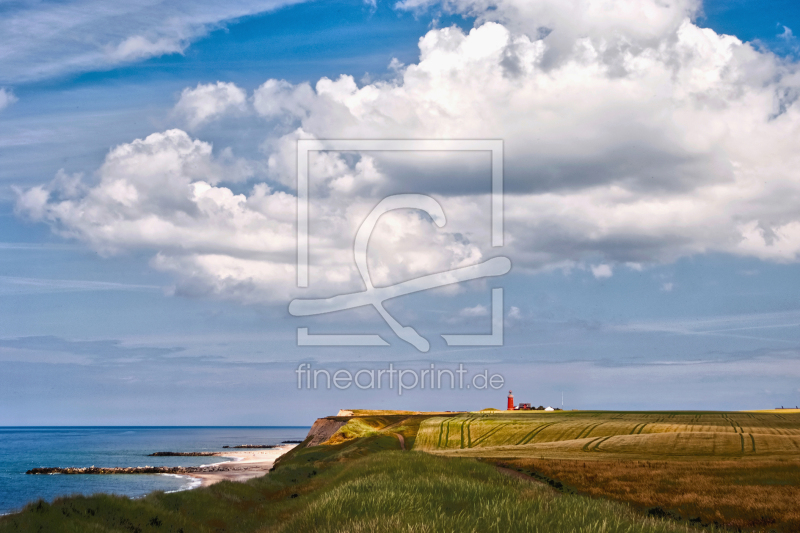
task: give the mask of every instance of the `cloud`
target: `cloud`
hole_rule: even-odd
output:
[[[777,26],[782,27],[782,33],[778,34],[777,38],[783,41],[784,47],[784,52],[790,54],[794,54],[796,59],[796,54],[800,53],[800,43],[797,38],[789,27],[780,25]]]
[[[459,312],[459,316],[468,318],[489,316],[489,310],[484,306],[479,304],[473,307],[462,308]]]
[[[1,111],[12,104],[18,100],[11,90],[6,88],[0,87],[0,111]]]
[[[796,311],[708,317],[695,317],[688,319],[681,319],[658,321],[640,321],[622,325],[617,324],[604,326],[611,331],[635,332],[639,333],[648,332],[652,333],[657,332],[691,337],[698,336],[727,337],[731,339],[757,341],[760,345],[764,342],[776,343],[780,346],[788,346],[792,347],[789,352],[793,358],[797,356],[794,347],[798,344],[792,335],[800,322],[800,317]]]
[[[286,300],[294,291],[296,254],[295,223],[296,196],[257,182],[247,194],[235,193],[223,184],[250,178],[248,163],[236,159],[228,149],[215,156],[212,145],[192,138],[182,130],[170,130],[112,148],[98,172],[99,182],[91,187],[61,171],[52,183],[18,191],[17,214],[48,223],[62,236],[81,240],[105,256],[133,250],[153,251],[152,267],[176,275],[175,293],[190,296],[210,296],[250,303]],[[312,280],[322,288],[364,289],[353,262],[353,236],[364,217],[375,206],[372,197],[357,197],[352,194],[380,177],[365,157],[350,165],[340,154],[323,154],[314,166],[328,177],[316,188],[329,200],[313,208],[311,243],[315,260],[312,264]],[[373,283],[378,285],[477,262],[482,256],[475,246],[450,232],[435,232],[433,222],[412,211],[397,211],[383,215],[370,243],[370,270]]]
[[[247,108],[247,96],[245,91],[232,83],[219,82],[215,84],[199,84],[193,89],[187,88],[183,90],[180,98],[174,109],[175,113],[186,121],[190,128],[195,128],[201,124],[230,112],[244,113]]]
[[[115,46],[110,46],[106,48],[106,57],[113,63],[129,62],[161,55],[177,53],[182,53],[187,44],[178,40],[166,38],[162,38],[152,41],[147,38],[140,35],[136,35],[127,38]]]
[[[733,37],[697,27],[685,17],[695,3],[616,2],[601,18],[582,17],[563,33],[572,37],[568,43],[553,37],[560,25],[571,26],[571,7],[558,12],[561,3],[536,2],[553,10],[554,31],[538,39],[489,21],[465,34],[456,27],[431,30],[420,41],[420,61],[403,69],[399,79],[358,87],[351,76],[319,80],[314,87],[273,82],[280,90],[268,115],[294,121],[306,134],[324,138],[503,138],[505,143],[506,221],[519,267],[535,269],[550,265],[585,261],[588,256],[599,255],[611,262],[640,263],[669,262],[683,256],[718,251],[779,261],[796,261],[800,253],[800,213],[794,200],[800,193],[795,169],[800,163],[794,133],[800,125],[795,99],[800,93],[798,64],[784,62]],[[387,156],[374,155],[376,166],[384,171],[386,187],[440,187],[443,194],[474,194],[483,175],[465,173],[459,180],[418,180],[413,172],[392,175]],[[291,161],[291,142],[277,143],[270,162]],[[512,29],[533,23],[532,19],[508,16]],[[646,28],[632,24],[643,10],[648,13]],[[559,47],[558,62],[547,58],[553,47]],[[289,163],[277,174],[289,177]],[[589,11],[600,9],[597,2],[589,2]],[[503,10],[485,15],[502,18]]]
[[[255,109],[260,116],[268,118],[287,117],[291,119],[307,117],[315,100],[315,93],[308,83],[302,83],[295,85],[283,80],[270,79],[260,86],[253,94],[253,104]]]
[[[675,284],[672,282],[666,282],[662,284],[661,289],[662,291],[667,292],[671,292],[674,288]]]
[[[613,276],[613,272],[611,266],[604,264],[594,265],[590,266],[593,276],[597,279],[609,278]]]
[[[61,354],[62,362],[81,362],[86,363],[94,361],[103,362],[130,362],[160,359],[184,350],[184,348],[176,347],[127,346],[118,340],[71,340],[53,336],[31,336],[27,337],[0,339],[0,352],[10,349],[24,352],[24,360],[29,361],[32,353]],[[53,361],[53,357],[48,357],[48,361]],[[65,359],[65,355],[73,356]]]
[[[610,276],[617,265],[651,265],[697,254],[720,252],[782,262],[800,260],[800,151],[796,145],[800,128],[800,66],[733,38],[692,24],[697,1],[597,0],[521,2],[446,1],[445,8],[477,17],[478,25],[467,33],[456,27],[433,29],[420,38],[418,62],[394,66],[396,77],[359,86],[351,75],[296,84],[269,79],[252,94],[252,111],[263,123],[264,167],[243,161],[174,129],[113,149],[99,171],[100,183],[73,199],[54,184],[21,191],[16,209],[32,218],[49,222],[60,233],[83,240],[104,253],[146,248],[154,253],[152,265],[176,274],[179,292],[260,301],[287,296],[293,280],[296,143],[297,138],[408,139],[490,138],[504,140],[506,247],[517,271],[529,272],[579,265],[601,278]],[[440,231],[418,213],[397,211],[384,216],[370,243],[370,267],[376,283],[389,283],[426,273],[474,263],[496,252],[489,244],[487,218],[491,204],[486,193],[489,163],[487,154],[400,154],[384,152],[349,154],[322,152],[309,157],[312,204],[312,282],[339,290],[363,287],[352,261],[352,239],[363,217],[384,195],[411,191],[432,192],[445,208],[448,225]],[[231,111],[244,112],[241,88],[220,82],[186,90],[175,110],[196,125]],[[249,193],[236,193],[223,182],[251,180]],[[403,2],[400,8],[424,8],[428,2]]]
[[[38,278],[32,278],[8,276],[0,276],[0,293],[4,294],[65,292],[84,291],[157,291],[161,289],[157,286],[129,284],[88,280],[69,280]]]
[[[273,10],[300,0],[238,0],[222,3],[207,0],[170,2],[163,0],[133,0],[129,2],[111,4],[97,0],[72,0],[58,3],[19,2],[6,5],[0,20],[0,83],[23,82],[71,73],[110,68],[117,64],[140,60],[165,54],[181,53],[194,41],[226,22],[240,17]]]
[[[660,45],[664,37],[674,33],[683,22],[697,13],[701,5],[701,0],[615,0],[611,2],[603,0],[575,0],[568,2],[555,0],[456,0],[403,0],[397,3],[398,9],[419,10],[440,4],[445,10],[476,18],[476,25],[481,25],[485,22],[498,22],[517,34],[522,34],[532,39],[546,38],[547,44],[545,63],[551,65],[573,59],[575,55],[575,42],[587,40],[596,42],[603,41],[607,43],[606,58],[613,60],[615,55],[622,54],[627,51]]]

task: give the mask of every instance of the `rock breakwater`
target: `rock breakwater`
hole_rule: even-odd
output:
[[[167,451],[163,452],[157,452],[146,455],[149,457],[168,457],[177,456],[181,457],[185,456],[189,456],[193,457],[198,456],[202,457],[209,456],[214,456],[218,454],[215,452],[174,452]]]
[[[204,472],[214,472],[214,467],[168,467],[154,466],[132,467],[92,467],[52,467],[34,468],[26,471],[26,474],[38,475],[45,474],[65,474],[69,475],[88,474],[97,474],[101,475],[108,474],[186,474]]]

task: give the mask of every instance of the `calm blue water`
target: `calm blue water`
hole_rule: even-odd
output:
[[[161,451],[192,452],[207,451],[223,451],[222,446],[233,446],[243,444],[278,444],[284,440],[302,440],[310,429],[306,427],[36,427],[16,428],[0,427],[0,514],[12,512],[39,498],[51,501],[58,496],[73,494],[113,493],[135,497],[141,496],[155,490],[171,491],[187,489],[197,485],[191,478],[163,475],[24,475],[26,470],[36,467],[76,467],[97,466],[114,467],[137,466],[194,466],[226,461],[219,457],[145,457],[150,453]]]

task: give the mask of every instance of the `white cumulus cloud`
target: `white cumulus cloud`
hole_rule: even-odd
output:
[[[592,11],[609,4],[602,17],[571,19],[569,6],[558,16],[560,3],[540,3],[553,11],[553,27],[568,26],[569,44],[553,40],[554,32],[538,39],[490,21],[466,33],[455,27],[429,31],[420,41],[420,61],[405,68],[398,80],[359,87],[351,76],[319,80],[313,88],[274,82],[268,116],[295,120],[305,134],[323,138],[502,138],[505,144],[506,208],[507,230],[516,255],[516,265],[526,269],[586,260],[597,254],[612,262],[644,264],[674,260],[685,255],[717,251],[792,262],[800,255],[800,212],[797,208],[800,116],[794,99],[800,94],[798,65],[781,61],[739,40],[697,27],[686,17],[694,3],[623,2],[589,2]],[[274,167],[290,181],[293,142],[286,142],[270,157]],[[434,184],[453,195],[477,189],[473,181],[486,179],[478,174]],[[431,186],[431,180],[417,184],[412,174],[389,176],[385,183]],[[641,29],[632,23],[646,9],[650,26]],[[534,25],[534,19],[518,16],[510,26]],[[548,52],[560,46],[559,61],[548,59]]]
[[[360,85],[349,75],[297,84],[269,79],[251,95],[252,110],[264,123],[265,177],[247,194],[235,194],[223,183],[256,175],[249,165],[181,132],[165,132],[113,149],[99,173],[101,181],[78,198],[61,197],[52,184],[21,193],[17,208],[105,251],[137,247],[155,250],[154,266],[174,271],[187,291],[245,299],[262,298],[292,283],[294,195],[275,191],[295,188],[296,138],[393,139],[504,139],[506,245],[502,250],[521,272],[581,264],[599,278],[611,276],[617,264],[636,269],[694,254],[720,252],[786,262],[800,259],[800,66],[691,22],[699,4],[690,0],[487,1],[446,1],[447,9],[476,16],[478,25],[467,33],[456,27],[429,30],[419,41],[420,60],[405,67],[395,63],[396,77]],[[365,214],[385,195],[400,192],[431,192],[444,206],[449,224],[439,231],[417,213],[399,211],[384,215],[370,244],[370,266],[377,285],[478,261],[489,255],[487,175],[490,163],[478,153],[410,155],[385,153],[340,154],[322,152],[309,158],[312,203],[312,279],[340,287],[357,287],[360,282],[352,261],[352,238]],[[232,84],[220,83],[185,90],[176,110],[197,124],[233,110],[245,112],[244,93]],[[428,3],[406,1],[402,8],[421,8]]]
[[[194,88],[187,88],[183,90],[179,100],[174,108],[174,112],[185,120],[192,129],[205,122],[212,120],[230,112],[244,113],[247,108],[247,95],[245,91],[232,83],[218,82],[214,84],[199,84]]]
[[[52,183],[18,191],[17,210],[20,215],[48,223],[61,235],[86,242],[90,247],[106,255],[132,250],[153,250],[152,267],[174,273],[179,294],[220,297],[251,303],[288,299],[296,280],[295,196],[257,182],[247,194],[237,194],[223,184],[249,177],[240,175],[249,165],[235,159],[228,149],[216,155],[211,144],[192,138],[182,130],[170,130],[112,148],[98,172],[100,182],[91,187],[78,176],[70,176],[61,170]],[[335,155],[329,163],[340,173],[331,175],[323,188],[329,201],[313,209],[311,243],[315,258],[311,278],[317,287],[357,290],[364,287],[353,262],[353,237],[359,225],[374,204],[370,197],[360,198],[350,194],[361,178],[369,180],[376,171],[363,159],[351,166]],[[384,215],[370,242],[370,269],[373,282],[377,285],[476,262],[482,257],[477,248],[446,232],[434,232],[432,222],[412,211],[397,211]],[[349,187],[340,186],[343,178],[348,178]]]

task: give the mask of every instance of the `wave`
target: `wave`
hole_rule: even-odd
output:
[[[244,458],[240,457],[225,457],[219,456],[222,458],[228,460],[214,463],[208,464],[199,465],[199,468],[204,468],[208,467],[215,466],[231,462],[238,462],[244,460]]]
[[[184,475],[172,474],[160,474],[160,475],[173,477],[177,478],[186,479],[188,482],[177,489],[164,492],[167,493],[174,493],[183,491],[190,490],[200,487],[202,484],[202,479]]]

